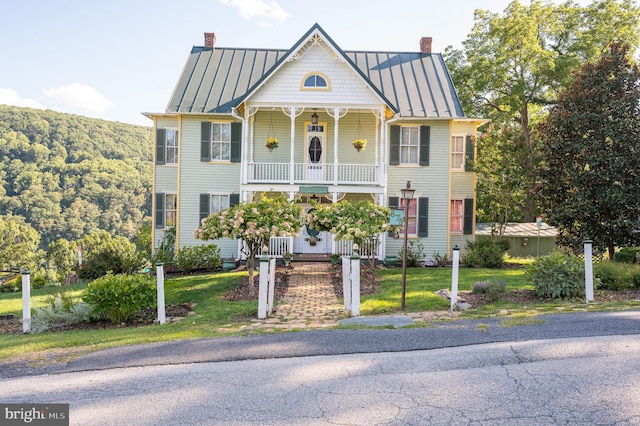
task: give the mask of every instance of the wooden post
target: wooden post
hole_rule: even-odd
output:
[[[259,290],[258,313],[258,319],[265,319],[267,316],[268,293],[269,271],[269,259],[264,253],[259,259],[260,264],[259,281]]]
[[[352,264],[347,256],[342,256],[342,264],[343,286],[343,293],[344,307],[346,312],[349,313],[351,305],[351,287],[350,283],[351,279],[351,272]]]
[[[360,312],[360,281],[361,259],[359,255],[357,250],[355,250],[350,258],[351,268],[351,277],[350,282],[351,292],[351,297],[350,316],[359,316]]]
[[[592,257],[592,240],[584,240],[584,251],[585,273],[585,288],[586,302],[593,302],[594,300],[593,270]]]
[[[269,260],[269,280],[267,302],[267,316],[273,312],[275,285],[276,262],[276,258],[274,257]]]
[[[459,249],[456,244],[453,249],[452,274],[452,280],[451,301],[450,310],[453,311],[457,304],[458,283],[459,261]]]
[[[164,324],[166,321],[165,300],[164,287],[164,276],[163,263],[160,262],[156,264],[157,288],[157,312],[158,310],[157,320],[159,324]]]
[[[22,291],[23,313],[23,333],[31,333],[31,321],[30,298],[30,272],[27,270],[23,270],[21,278],[22,278]]]

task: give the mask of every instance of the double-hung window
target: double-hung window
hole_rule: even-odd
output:
[[[465,140],[464,136],[453,136],[452,139],[451,164],[451,168],[455,170],[464,170],[465,154]]]
[[[458,233],[462,232],[463,228],[463,200],[450,200],[450,232]]]
[[[214,194],[204,193],[200,195],[200,222],[210,214],[219,212],[224,210],[239,203],[239,194]]]
[[[210,138],[211,142],[211,160],[226,161],[230,161],[231,143],[231,128],[230,123],[211,123],[211,134]]]
[[[156,136],[156,164],[163,165],[167,164],[174,165],[178,163],[178,130],[174,129],[157,129]]]
[[[176,225],[177,219],[177,194],[165,193],[156,193],[155,220],[155,228],[164,228]]]
[[[407,127],[405,126],[401,128],[400,141],[400,164],[406,164],[417,165],[419,161],[419,127]]]

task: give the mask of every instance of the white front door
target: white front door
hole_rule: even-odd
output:
[[[325,146],[324,125],[308,125],[307,130],[306,163],[306,180],[313,182],[320,182],[324,181],[324,167],[326,154],[325,151]]]

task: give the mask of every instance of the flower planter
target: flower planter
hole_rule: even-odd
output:
[[[395,256],[388,256],[384,258],[384,262],[385,266],[390,267],[396,266],[396,264],[397,260]]]
[[[226,260],[222,262],[222,269],[225,273],[226,272],[230,271],[236,268],[236,262],[231,260]]]

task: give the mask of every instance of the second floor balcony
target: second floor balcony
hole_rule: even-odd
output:
[[[311,184],[358,185],[367,185],[380,186],[382,181],[382,166],[373,164],[333,164],[311,163],[277,163],[247,162],[247,183]]]

